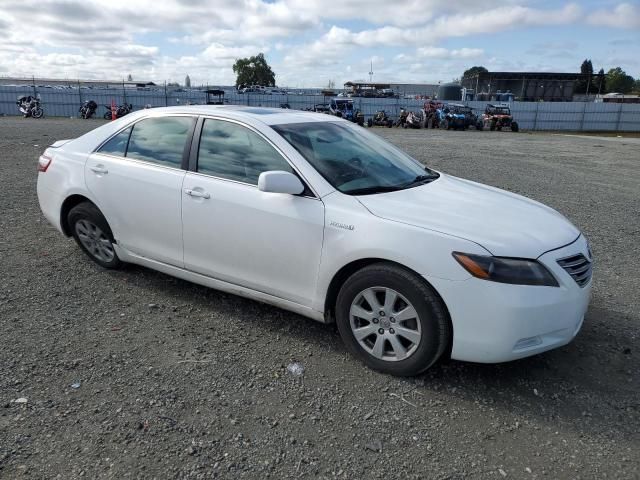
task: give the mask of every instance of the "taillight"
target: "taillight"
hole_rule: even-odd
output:
[[[39,157],[37,171],[40,172],[46,172],[50,165],[52,161],[52,158],[46,155],[42,155]]]

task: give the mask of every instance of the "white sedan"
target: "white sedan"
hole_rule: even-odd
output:
[[[465,361],[495,363],[525,357],[568,344],[580,330],[590,298],[592,259],[587,240],[566,218],[544,205],[521,196],[431,170],[367,130],[337,117],[289,110],[222,106],[192,106],[143,110],[114,121],[73,140],[55,142],[39,159],[38,196],[43,215],[63,234],[74,237],[81,249],[94,261],[105,268],[117,268],[125,262],[139,264],[193,282],[281,307],[322,322],[335,322],[348,349],[372,368],[398,375],[414,375],[428,368],[442,355]]]

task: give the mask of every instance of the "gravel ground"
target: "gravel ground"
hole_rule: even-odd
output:
[[[501,132],[412,131],[383,129],[375,130],[427,164],[443,171],[518,192],[553,206],[566,215],[590,237],[597,262],[593,297],[583,330],[571,345],[536,357],[497,366],[445,361],[418,378],[400,379],[373,372],[348,356],[333,325],[321,325],[293,314],[136,267],[116,272],[103,271],[87,259],[74,244],[47,225],[39,211],[35,191],[37,157],[53,140],[74,137],[100,124],[94,120],[0,118],[0,332],[0,478],[403,478],[461,479],[466,478],[640,478],[639,366],[640,282],[637,241],[640,236],[640,140]],[[303,377],[293,377],[285,367],[295,360],[306,368]]]

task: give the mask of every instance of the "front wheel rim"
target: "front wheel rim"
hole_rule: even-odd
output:
[[[111,241],[103,231],[95,224],[85,219],[80,219],[75,225],[76,233],[81,243],[90,254],[95,258],[105,263],[110,263],[115,257],[115,252]]]
[[[420,318],[414,306],[402,295],[393,289],[385,287],[370,287],[356,295],[351,305],[349,314],[351,331],[358,344],[369,354],[379,360],[392,362],[405,360],[415,353],[422,339],[422,332]]]

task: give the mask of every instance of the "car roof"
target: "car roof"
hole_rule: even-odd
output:
[[[145,112],[150,115],[177,114],[210,115],[214,115],[218,117],[240,120],[246,120],[257,121],[269,125],[326,121],[344,121],[336,117],[332,117],[315,112],[276,108],[258,107],[235,105],[191,105],[187,106],[165,107],[143,110],[138,112]]]

